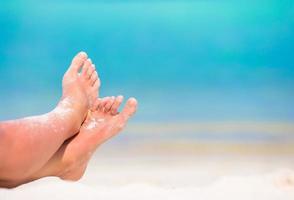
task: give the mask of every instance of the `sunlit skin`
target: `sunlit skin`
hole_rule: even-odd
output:
[[[74,57],[70,66],[64,75],[62,83],[63,91],[62,97],[56,108],[46,114],[22,119],[0,122],[0,186],[4,187],[9,186],[8,182],[16,182],[20,183],[41,169],[52,157],[66,140],[72,137],[78,133],[82,124],[86,117],[89,109],[94,106],[94,103],[97,98],[100,81],[94,66],[86,53],[81,52]]]
[[[74,137],[65,142],[62,146],[48,162],[45,166],[31,177],[31,180],[33,180],[48,176],[57,176],[64,180],[75,181],[79,180],[84,174],[90,159],[97,148],[106,141],[120,132],[125,126],[128,120],[137,110],[137,100],[131,97],[127,102],[121,113],[118,113],[118,109],[124,99],[121,95],[117,97],[109,97],[96,101],[93,110],[89,112],[86,119],[81,128],[79,133]]]
[[[122,95],[117,97],[107,97],[103,99],[96,100],[91,111],[89,111],[85,121],[82,125],[78,134],[67,140],[41,169],[34,173],[24,179],[11,181],[2,182],[2,186],[11,188],[38,179],[49,176],[55,176],[67,181],[76,181],[82,178],[86,170],[89,161],[98,147],[112,137],[119,133],[126,126],[128,119],[137,111],[137,103],[136,99],[132,98],[129,99],[121,113],[117,111],[123,100]]]

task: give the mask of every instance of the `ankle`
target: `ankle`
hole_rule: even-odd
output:
[[[69,132],[71,136],[74,134],[78,132],[86,116],[87,112],[87,108],[85,107],[76,106],[73,101],[69,98],[63,98],[58,104],[55,109],[51,112],[56,120],[56,121],[64,131]]]

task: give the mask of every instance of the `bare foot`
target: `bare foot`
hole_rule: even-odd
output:
[[[98,74],[95,68],[95,66],[92,62],[91,59],[87,59],[84,64],[83,69],[80,75],[80,76],[89,81],[85,81],[85,85],[90,84],[91,88],[86,90],[89,100],[90,108],[92,108],[94,103],[98,97],[99,95],[99,88],[101,84]]]
[[[67,112],[73,114],[70,116],[71,120],[75,126],[72,131],[73,133],[77,133],[79,129],[87,114],[88,109],[92,107],[98,95],[98,90],[100,86],[100,81],[98,75],[92,62],[88,57],[86,53],[81,52],[74,57],[70,66],[67,71],[64,75],[62,83],[63,91],[62,98],[54,112],[58,114],[64,114],[66,117]]]
[[[88,115],[78,134],[73,138],[67,141],[59,150],[49,162],[47,170],[43,170],[43,173],[58,176],[63,179],[72,181],[79,180],[83,175],[86,169],[88,162],[98,146],[99,146],[107,140],[120,132],[125,126],[128,120],[136,111],[137,107],[137,103],[136,99],[132,98],[129,99],[121,113],[118,113],[118,109],[123,100],[122,96],[115,97],[117,98],[111,97],[96,101],[93,111],[88,113]]]
[[[64,142],[76,134],[79,130],[88,113],[90,106],[94,107],[94,102],[97,98],[100,82],[96,71],[91,61],[84,52],[82,52],[75,56],[69,68],[65,74],[63,80],[63,94],[62,99],[54,110],[43,115],[35,116],[17,120],[9,121],[1,123],[1,127],[5,128],[5,138],[1,132],[1,139],[5,141],[2,145],[4,153],[0,157],[5,162],[1,162],[0,179],[6,182],[1,185],[8,186],[19,185],[32,178],[31,176],[41,170],[62,146]]]

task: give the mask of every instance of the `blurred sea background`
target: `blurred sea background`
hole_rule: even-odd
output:
[[[132,161],[128,166],[135,166],[138,172],[133,180],[142,178],[142,166],[160,163],[162,168],[149,167],[151,179],[155,183],[162,181],[177,184],[183,183],[191,177],[191,172],[196,168],[203,172],[209,170],[217,175],[229,173],[235,170],[244,173],[252,170],[256,172],[278,169],[284,167],[294,169],[294,42],[294,2],[290,0],[247,1],[177,0],[148,1],[118,0],[72,0],[25,1],[12,0],[0,2],[0,120],[12,119],[47,112],[55,106],[61,95],[61,79],[73,56],[81,50],[86,51],[96,65],[102,82],[101,96],[116,95],[122,94],[127,98],[133,96],[139,100],[139,109],[135,117],[130,122],[126,131],[111,141],[98,152],[97,157],[117,158],[113,161],[105,162],[105,171],[112,162],[113,169],[112,174],[120,169],[114,166],[118,158],[122,158],[121,165],[127,165],[123,157],[139,157],[142,162]],[[182,179],[156,179],[152,172],[162,172],[172,165],[181,165],[182,169],[191,168]],[[107,182],[108,173],[101,181]],[[129,180],[125,174],[121,180]],[[241,157],[246,159],[235,164]],[[115,174],[114,180],[120,175]]]

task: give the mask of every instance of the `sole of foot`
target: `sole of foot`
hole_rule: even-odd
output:
[[[76,136],[66,143],[66,145],[63,149],[62,163],[61,168],[63,168],[62,173],[59,173],[59,177],[65,180],[75,181],[80,179],[83,175],[87,167],[89,161],[95,151],[98,147],[109,139],[116,135],[123,130],[126,125],[129,118],[133,116],[137,109],[137,102],[135,98],[130,98],[121,112],[119,114],[118,110],[123,100],[122,95],[117,97],[107,97],[103,99],[96,100],[92,111],[88,113],[88,115],[79,132]]]
[[[73,126],[70,130],[70,132],[78,132],[82,123],[86,117],[88,109],[91,109],[99,93],[100,81],[99,77],[94,65],[85,52],[79,52],[73,59],[70,66],[64,75],[62,83],[63,93],[62,98],[55,110],[55,114],[58,114],[65,118],[64,115],[71,115],[67,117],[69,118]]]

